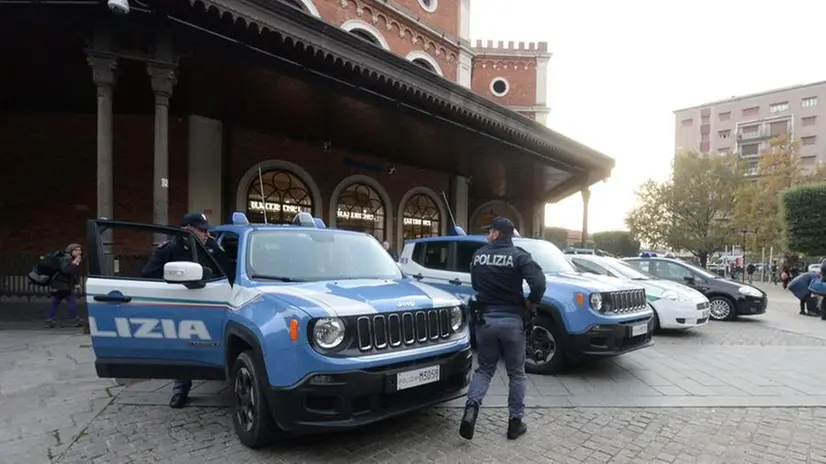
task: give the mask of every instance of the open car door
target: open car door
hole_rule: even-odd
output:
[[[96,369],[99,377],[132,378],[221,380],[225,377],[224,335],[231,285],[221,268],[194,235],[180,228],[104,220],[90,220],[87,225],[87,258],[89,270],[86,288],[90,332],[96,358]],[[189,260],[166,263],[163,278],[143,278],[140,272],[154,250],[153,238],[166,236],[169,241],[177,240]],[[122,249],[145,249],[144,255],[136,257],[117,253]],[[104,237],[112,242],[106,243],[107,253],[104,252]]]

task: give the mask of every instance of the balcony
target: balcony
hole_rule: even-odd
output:
[[[761,128],[756,130],[752,129],[746,130],[737,130],[736,136],[738,143],[749,142],[754,142],[758,141],[767,140],[778,136],[785,135],[782,133],[774,133],[768,128]]]

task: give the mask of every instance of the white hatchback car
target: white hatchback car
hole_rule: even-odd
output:
[[[709,319],[709,300],[700,292],[678,283],[659,279],[647,274],[638,271],[619,259],[589,255],[567,255],[579,271],[611,277],[633,282],[641,285],[645,288],[648,301],[655,313],[655,329],[676,329],[683,330],[697,327],[707,324]]]

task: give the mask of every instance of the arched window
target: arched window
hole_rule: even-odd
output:
[[[381,47],[381,44],[377,38],[373,35],[366,31],[362,29],[351,29],[350,33],[368,42]]]
[[[417,58],[412,60],[412,62],[418,65],[423,68],[428,70],[432,72],[435,72],[435,68],[429,62],[425,60],[420,58]]]
[[[354,183],[347,187],[340,195],[337,204],[336,217],[336,228],[359,231],[369,233],[380,241],[385,240],[385,206],[378,192],[371,186],[361,183]]]
[[[441,216],[440,211],[435,201],[428,195],[420,193],[414,195],[408,200],[403,213],[403,240],[407,240],[440,235],[441,229]]]
[[[263,223],[265,211],[268,223],[289,223],[298,212],[304,211],[313,214],[313,204],[312,197],[306,184],[297,176],[289,171],[277,169],[262,173],[261,182],[256,178],[249,187],[247,195],[247,214],[251,223]],[[262,194],[261,183],[263,183],[263,199]]]

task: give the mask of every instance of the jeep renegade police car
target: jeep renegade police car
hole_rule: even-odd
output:
[[[404,279],[398,267],[375,239],[365,233],[328,229],[307,213],[298,213],[293,225],[251,225],[242,213],[233,214],[233,224],[215,227],[210,231],[227,253],[232,266],[223,270],[188,231],[168,227],[99,220],[88,221],[89,278],[86,283],[90,329],[99,377],[230,380],[233,395],[232,412],[236,432],[243,443],[252,448],[266,444],[280,432],[309,432],[357,426],[464,396],[472,361],[466,310],[455,296],[425,284]],[[163,280],[117,277],[103,251],[101,235],[106,230],[135,229],[189,240],[192,261],[166,263]]]
[[[607,277],[590,276],[578,273],[560,250],[548,241],[518,237],[513,238],[514,245],[528,251],[546,274],[547,287],[534,322],[535,327],[526,344],[526,370],[531,373],[550,374],[557,372],[569,361],[588,356],[615,356],[652,345],[653,313],[646,301],[645,290],[638,285]],[[470,283],[470,264],[473,253],[487,243],[486,237],[479,235],[466,235],[458,226],[452,236],[423,238],[407,241],[399,260],[400,266],[408,278],[440,288],[466,301],[475,293]]]

